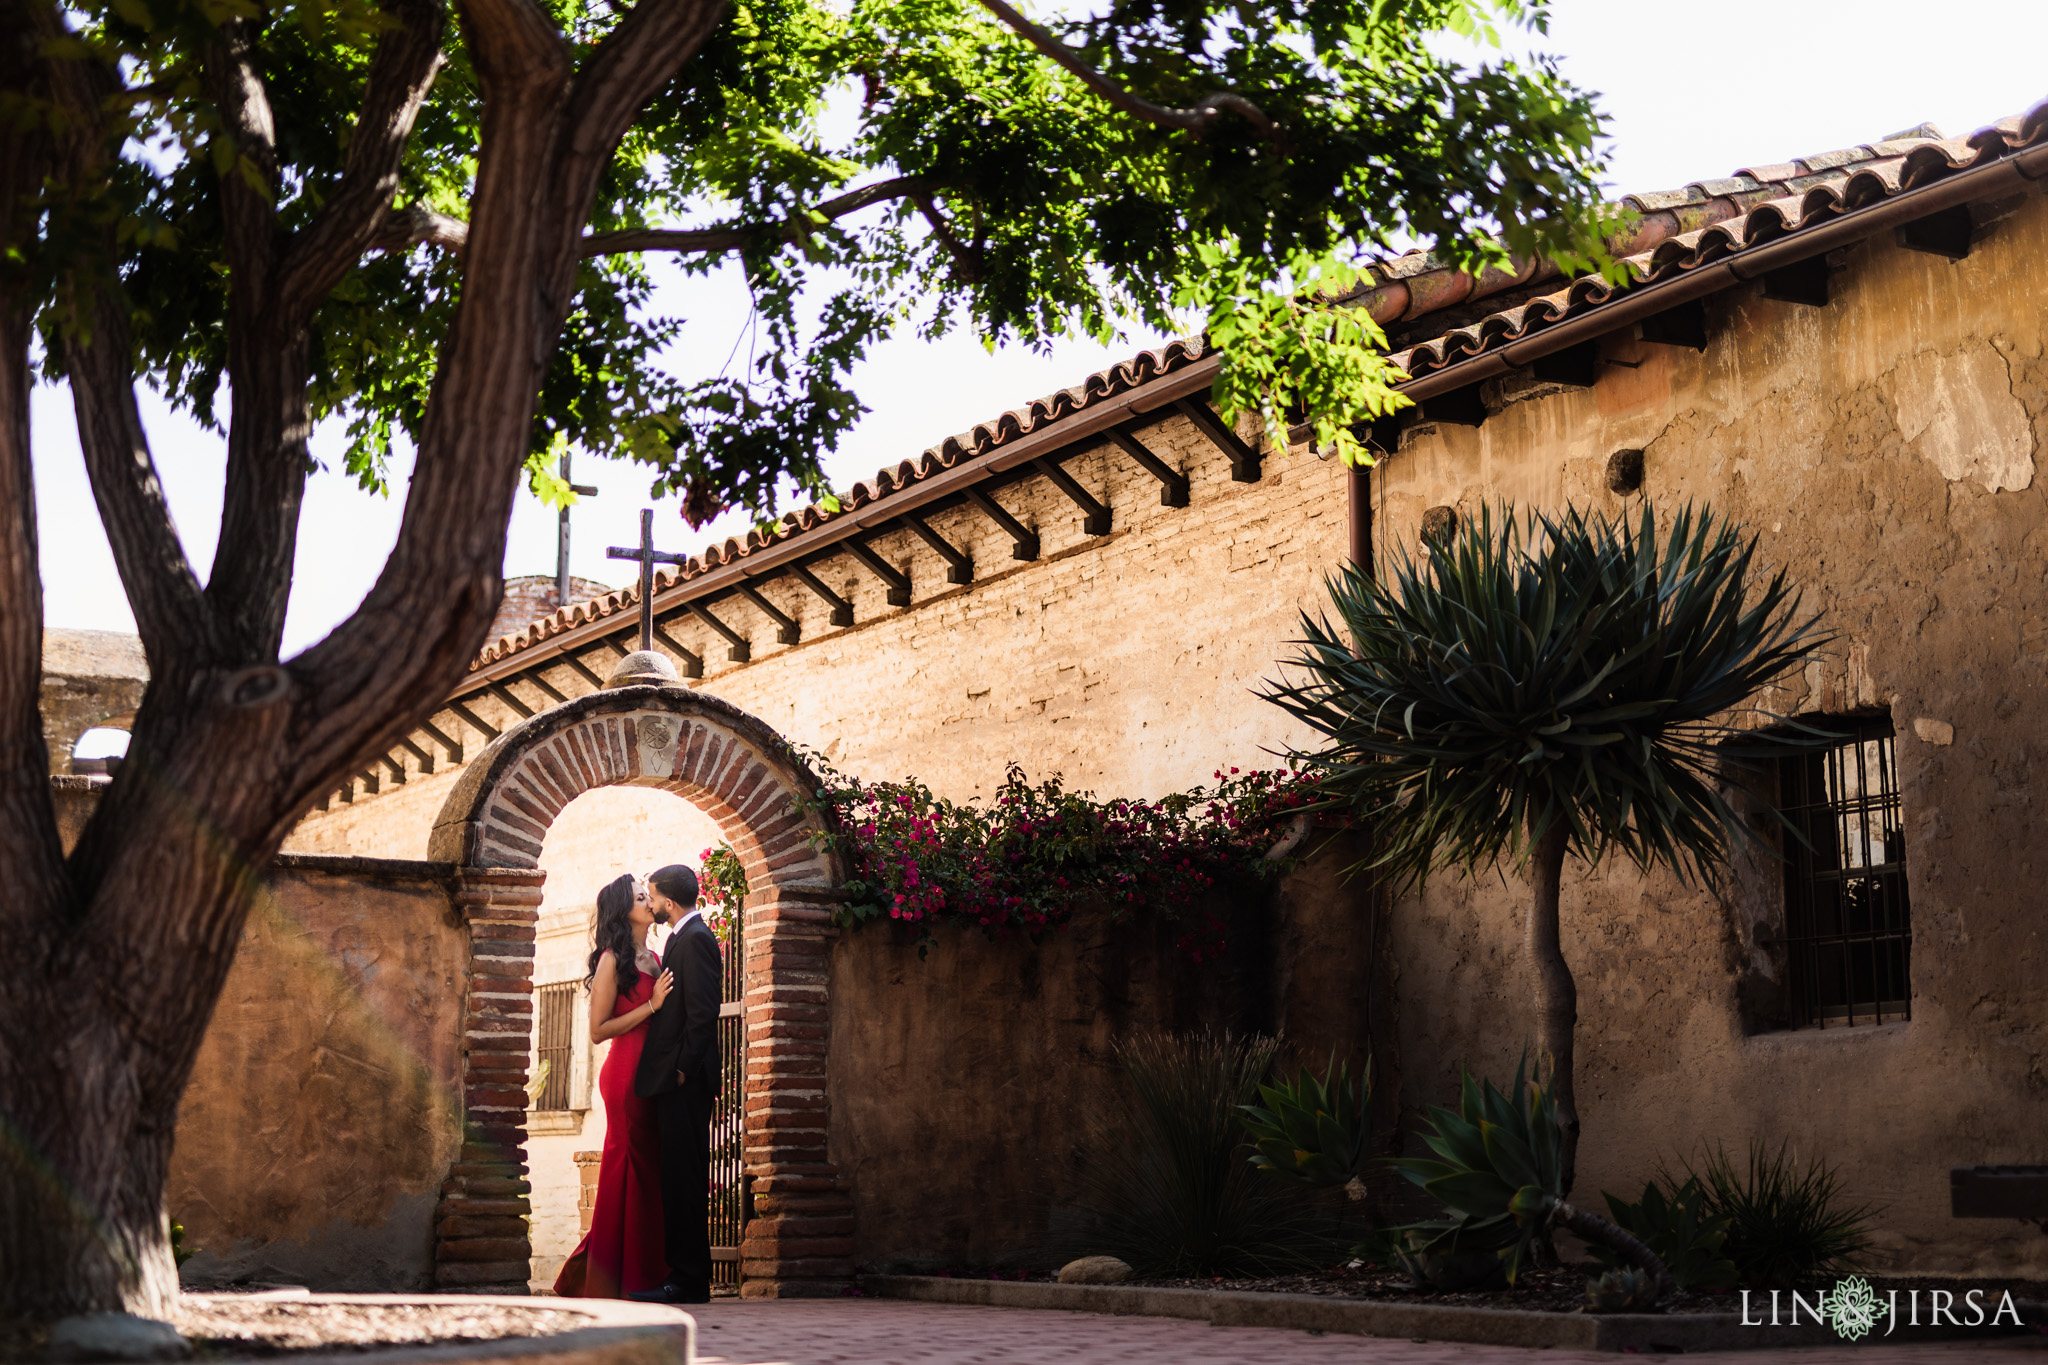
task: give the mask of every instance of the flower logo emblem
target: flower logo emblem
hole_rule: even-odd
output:
[[[1825,1295],[1824,1310],[1830,1325],[1840,1338],[1855,1341],[1866,1335],[1885,1314],[1886,1310],[1867,1281],[1861,1277],[1848,1277],[1838,1281],[1833,1292]]]

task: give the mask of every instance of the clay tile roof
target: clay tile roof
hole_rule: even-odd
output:
[[[1948,138],[1929,123],[1878,141],[1771,165],[1759,165],[1671,190],[1629,194],[1619,202],[1639,216],[1621,238],[1611,244],[1637,286],[1670,277],[2048,140],[2048,100],[1964,138]],[[1394,361],[1416,378],[1602,304],[1619,292],[1595,276],[1567,281],[1549,262],[1516,262],[1473,278],[1418,250],[1373,265],[1366,282],[1342,299],[1368,309],[1389,333]],[[994,418],[852,486],[835,511],[812,505],[787,514],[770,528],[708,547],[678,570],[656,573],[656,595],[763,548],[806,534],[956,465],[987,456],[1005,445],[1202,360],[1208,354],[1200,339],[1183,339],[1097,372],[1077,384]],[[496,663],[578,625],[638,609],[636,585],[571,605],[487,646],[471,668]],[[1519,299],[1490,312],[1476,304],[1505,294]],[[1551,278],[1561,281],[1556,289],[1531,295]]]

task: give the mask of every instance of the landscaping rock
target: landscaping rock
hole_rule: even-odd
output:
[[[1109,1256],[1091,1256],[1074,1260],[1063,1267],[1058,1274],[1059,1282],[1065,1284],[1118,1284],[1128,1280],[1133,1274],[1132,1266],[1120,1259]]]
[[[148,1362],[188,1360],[194,1352],[190,1343],[169,1323],[125,1313],[106,1312],[61,1319],[51,1330],[46,1355],[52,1362]]]

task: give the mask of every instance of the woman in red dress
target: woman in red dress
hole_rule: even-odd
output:
[[[560,1271],[554,1291],[564,1297],[621,1298],[628,1292],[656,1288],[667,1276],[656,1129],[649,1102],[634,1094],[634,1078],[650,1020],[668,996],[673,981],[645,945],[654,918],[645,889],[628,873],[604,887],[597,896],[596,948],[590,957],[591,1041],[612,1041],[597,1078],[607,1122],[591,1228]]]

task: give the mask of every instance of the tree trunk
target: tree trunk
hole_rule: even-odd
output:
[[[1576,1149],[1580,1132],[1573,1082],[1576,985],[1561,950],[1559,908],[1561,873],[1568,846],[1568,830],[1561,818],[1536,839],[1531,864],[1533,898],[1527,925],[1527,949],[1535,984],[1538,1062],[1549,1069],[1549,1087],[1562,1133],[1560,1196],[1568,1196],[1574,1186]]]

